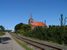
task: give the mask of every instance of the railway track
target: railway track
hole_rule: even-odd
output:
[[[21,36],[19,35],[13,34],[11,33],[12,36],[16,37],[16,38],[21,40],[29,44],[42,50],[63,50],[63,49],[58,47],[52,46],[45,44],[32,40],[26,37]]]

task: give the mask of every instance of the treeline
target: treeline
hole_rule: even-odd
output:
[[[31,29],[31,25],[26,25],[28,24],[19,23],[21,24],[17,24],[15,27],[15,32],[21,34],[25,36],[28,36],[33,38],[37,38],[37,39],[49,41],[61,44],[63,44],[67,45],[67,26],[57,26],[53,25],[48,27],[37,27],[33,29]]]
[[[4,26],[0,25],[0,36],[4,35],[5,33],[4,32],[5,30]]]

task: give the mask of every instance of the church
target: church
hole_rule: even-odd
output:
[[[46,24],[42,22],[38,22],[33,19],[32,16],[33,15],[31,15],[28,21],[28,25],[29,23],[32,27],[32,29],[39,26],[42,27],[46,26]]]

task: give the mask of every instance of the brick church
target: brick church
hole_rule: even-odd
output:
[[[32,27],[33,28],[40,26],[42,27],[47,25],[46,24],[42,22],[33,21],[35,20],[31,17],[33,16],[31,15],[28,21],[28,25],[29,23]]]

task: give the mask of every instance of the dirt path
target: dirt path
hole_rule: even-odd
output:
[[[4,36],[2,36],[2,40],[1,41],[2,41],[2,43],[0,43],[0,50],[26,50],[19,45],[12,37],[7,31],[6,34]],[[2,40],[3,40],[3,41]]]

